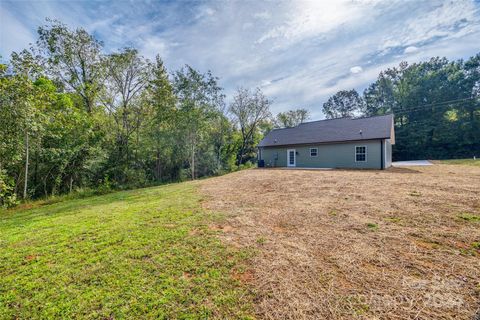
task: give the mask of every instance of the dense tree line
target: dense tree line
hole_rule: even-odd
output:
[[[274,124],[270,111],[271,102],[258,88],[254,90],[239,88],[230,106],[226,106],[225,97],[216,77],[210,72],[203,73],[187,65],[179,70],[168,72],[159,56],[152,61],[145,58],[134,48],[125,48],[109,54],[104,52],[102,43],[82,28],[73,30],[60,22],[48,20],[47,24],[38,29],[38,40],[30,49],[12,53],[9,62],[0,66],[0,206],[11,206],[21,198],[38,198],[78,191],[83,192],[100,192],[116,189],[137,187],[214,175],[253,165],[256,159],[256,145],[265,133],[272,129]],[[282,120],[286,126],[307,118],[306,110],[288,111]]]
[[[450,61],[445,58],[433,58],[428,61],[410,64],[403,62],[397,67],[388,69],[380,73],[376,81],[367,87],[361,96],[356,90],[338,92],[323,105],[323,111],[327,118],[381,115],[391,113],[395,114],[396,144],[393,150],[393,159],[398,160],[422,159],[468,158],[480,155],[480,53],[464,61]]]

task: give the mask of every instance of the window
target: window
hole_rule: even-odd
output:
[[[316,157],[318,154],[318,148],[310,148],[310,156],[312,157]]]
[[[366,159],[366,154],[367,150],[366,146],[356,146],[355,149],[355,161],[358,162],[365,162],[367,158]]]

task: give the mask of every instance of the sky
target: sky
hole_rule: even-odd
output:
[[[374,0],[286,1],[110,1],[12,1],[0,0],[0,54],[5,61],[13,51],[20,51],[36,41],[38,26],[45,24],[45,18],[57,19],[73,28],[82,27],[104,42],[105,52],[113,52],[128,46],[136,47],[147,59],[159,54],[171,72],[187,64],[203,72],[210,70],[218,77],[229,102],[238,87],[259,88],[273,101],[272,108],[273,113],[300,108],[309,109],[313,120],[325,118],[321,111],[323,103],[336,91],[355,89],[361,91],[376,79],[380,71],[406,61],[410,63],[427,60],[433,56],[444,56],[450,59],[467,58],[480,52],[480,1],[416,1],[400,0],[378,1]]]

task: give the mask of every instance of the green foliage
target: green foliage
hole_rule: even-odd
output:
[[[377,223],[367,223],[367,227],[371,230],[375,231],[378,230],[379,227]]]
[[[176,142],[182,141],[180,152],[186,157],[185,161],[188,165],[190,169],[190,178],[194,179],[198,177],[214,174],[223,168],[222,149],[229,132],[229,125],[223,113],[225,106],[224,100],[225,96],[218,84],[218,79],[209,72],[202,74],[187,65],[183,68],[174,74],[172,85],[175,94],[177,98],[177,120],[176,125],[180,132],[181,139]]]
[[[327,102],[323,104],[323,112],[328,119],[346,117],[352,117],[357,114],[362,110],[363,106],[363,100],[355,89],[351,90],[343,90],[336,93],[336,94],[329,98]]]
[[[51,74],[57,81],[63,85],[66,90],[74,92],[81,97],[85,109],[89,112],[94,112],[96,99],[99,93],[102,89],[102,79],[104,78],[101,53],[102,43],[82,28],[71,30],[64,24],[58,21],[54,21],[47,19],[47,24],[38,28],[38,38],[35,49],[41,58],[42,64],[47,70],[47,74]]]
[[[277,114],[275,121],[275,127],[280,128],[295,127],[309,119],[310,117],[309,111],[306,109],[298,109],[296,110],[290,110],[286,112],[281,112]]]
[[[68,318],[104,319],[108,318],[143,319],[147,318],[172,319],[238,319],[252,316],[252,294],[237,280],[232,277],[233,270],[241,270],[249,251],[224,247],[207,225],[221,218],[202,211],[199,196],[192,184],[184,183],[159,187],[111,193],[107,195],[59,202],[61,197],[53,198],[50,205],[45,202],[28,204],[32,209],[20,208],[0,211],[0,319],[41,319]]]
[[[256,166],[256,164],[250,161],[247,162],[242,164],[238,167],[238,170],[241,170],[255,168]]]
[[[230,113],[232,114],[240,132],[241,141],[237,159],[237,164],[239,167],[246,161],[250,161],[255,159],[252,155],[255,151],[258,133],[261,126],[271,118],[270,108],[271,102],[263,93],[260,88],[256,88],[253,92],[248,89],[243,88],[239,88],[229,108]]]
[[[15,206],[18,203],[14,189],[14,184],[13,179],[12,179],[6,175],[4,170],[0,170],[0,207],[7,208]]]

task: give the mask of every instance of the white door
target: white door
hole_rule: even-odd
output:
[[[288,149],[287,152],[287,166],[290,167],[295,167],[296,165],[296,150],[294,149]]]

